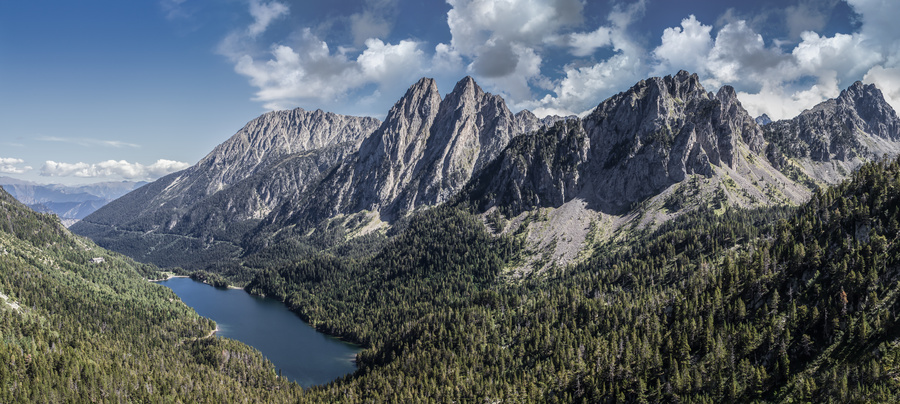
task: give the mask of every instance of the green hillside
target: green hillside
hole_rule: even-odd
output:
[[[408,229],[372,258],[352,261],[323,255],[262,272],[249,286],[252,291],[280,297],[319,328],[371,345],[360,356],[360,373],[308,396],[321,400],[413,402],[418,401],[458,402],[467,400],[513,402],[671,402],[776,401],[811,402],[896,402],[900,397],[900,327],[897,323],[900,249],[896,241],[900,227],[900,161],[867,164],[846,183],[817,193],[800,209],[778,208],[751,210],[703,211],[598,247],[594,256],[576,267],[518,281],[506,278],[502,269],[520,245],[514,235],[494,240],[463,207],[433,209],[414,218]]]
[[[65,231],[53,217],[30,212],[4,194],[0,208],[0,290],[8,298],[0,304],[0,361],[0,402],[88,401],[241,402],[430,402],[895,402],[900,399],[900,329],[898,322],[900,201],[900,160],[866,164],[844,184],[818,192],[800,208],[702,210],[594,247],[594,255],[579,265],[521,279],[508,274],[523,247],[522,233],[493,237],[467,205],[445,206],[418,213],[375,254],[337,254],[336,250],[279,257],[252,280],[249,291],[279,298],[319,329],[365,344],[356,374],[306,392],[277,379],[274,370],[257,352],[237,342],[205,337],[214,326],[182,304],[170,290],[143,281],[156,270],[105,251]],[[104,257],[104,263],[90,264],[93,257]]]
[[[300,388],[277,378],[273,367],[258,351],[238,342],[208,336],[215,327],[213,322],[198,315],[167,288],[147,282],[144,277],[156,276],[155,268],[101,249],[86,239],[71,235],[54,216],[34,213],[0,190],[0,364],[0,402],[289,402],[300,393]],[[91,263],[92,258],[103,258],[103,263]]]

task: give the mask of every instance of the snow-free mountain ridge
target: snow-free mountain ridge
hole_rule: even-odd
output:
[[[537,117],[526,110],[513,115],[501,97],[483,91],[470,76],[458,82],[453,91],[442,98],[433,79],[422,78],[393,106],[383,121],[301,110],[271,112],[255,119],[193,167],[161,179],[98,210],[72,229],[110,247],[125,245],[121,250],[141,260],[200,268],[197,250],[216,250],[231,258],[290,239],[314,237],[322,228],[343,228],[328,243],[339,243],[362,234],[382,231],[414,210],[449,202],[474,201],[479,212],[511,219],[494,231],[511,231],[523,225],[533,251],[544,251],[562,265],[590,246],[588,228],[600,226],[602,235],[611,236],[626,224],[648,226],[702,206],[757,206],[801,203],[814,187],[834,180],[863,161],[900,152],[900,126],[896,114],[874,86],[859,83],[792,120],[761,124],[747,113],[730,86],[713,93],[703,88],[697,76],[683,71],[674,76],[649,78],[602,102],[587,117]],[[539,208],[551,209],[544,225],[522,217]],[[825,170],[825,161],[841,170]],[[164,263],[159,260],[163,256],[177,258]]]

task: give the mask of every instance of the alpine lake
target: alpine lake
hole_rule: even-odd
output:
[[[176,277],[156,283],[170,288],[188,305],[195,309],[198,314],[216,321],[219,330],[216,335],[241,341],[259,350],[280,371],[283,376],[305,388],[330,382],[356,370],[355,359],[360,347],[319,332],[305,322],[278,300],[252,295],[243,290],[218,288],[184,277]]]

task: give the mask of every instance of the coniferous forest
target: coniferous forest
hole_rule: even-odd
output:
[[[361,356],[358,375],[315,392],[325,400],[400,401],[431,400],[444,402],[486,398],[500,401],[598,402],[711,402],[732,401],[893,402],[898,399],[897,360],[900,350],[897,322],[898,262],[897,236],[900,223],[900,162],[867,164],[841,186],[819,191],[801,208],[729,209],[720,214],[706,209],[599,248],[584,264],[521,280],[505,278],[499,263],[515,258],[516,236],[490,240],[481,224],[465,212],[465,207],[434,209],[414,218],[406,232],[372,259],[349,262],[322,255],[261,273],[247,289],[281,298],[320,329],[370,345]],[[464,248],[475,240],[485,240],[480,254]]]
[[[215,325],[199,317],[168,290],[144,281],[158,270],[105,251],[65,231],[52,216],[32,213],[3,194],[0,206],[0,291],[19,307],[0,303],[0,361],[0,402],[87,401],[136,401],[487,402],[897,402],[900,398],[900,325],[898,321],[900,278],[900,160],[867,163],[842,184],[815,192],[808,202],[798,207],[704,209],[597,245],[590,257],[578,264],[520,278],[506,270],[518,260],[524,244],[521,234],[492,235],[464,201],[417,212],[391,239],[374,241],[379,247],[352,249],[356,252],[305,248],[261,251],[256,262],[265,262],[246,289],[280,299],[318,329],[363,344],[357,372],[327,385],[304,390],[277,378],[275,370],[254,349],[230,340],[206,337]],[[104,257],[104,263],[92,264],[91,257]]]
[[[75,402],[240,402],[247,400],[258,402],[290,402],[300,395],[300,388],[277,377],[274,367],[257,351],[241,343],[211,336],[216,324],[199,316],[169,289],[146,281],[145,277],[158,278],[156,268],[101,249],[87,239],[71,235],[60,223],[56,216],[36,213],[16,201],[4,191],[0,191],[0,290],[5,298],[0,299],[0,390],[0,403]],[[93,258],[102,258],[103,262],[92,263]]]

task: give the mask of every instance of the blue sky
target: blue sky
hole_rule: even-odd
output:
[[[583,114],[610,96],[649,76],[673,74],[682,68],[699,74],[708,91],[727,84],[735,87],[743,104],[754,116],[765,112],[774,118],[788,118],[825,99],[833,97],[856,80],[877,84],[894,107],[900,106],[900,7],[887,0],[710,1],[457,0],[439,1],[367,0],[300,1],[278,0],[99,0],[69,1],[31,0],[0,2],[0,170],[0,174],[45,183],[81,183],[114,180],[149,180],[193,164],[253,118],[269,110],[299,107],[382,118],[398,98],[421,76],[435,77],[444,95],[463,77],[471,74],[484,89],[504,96],[512,110],[530,109],[538,114]]]

